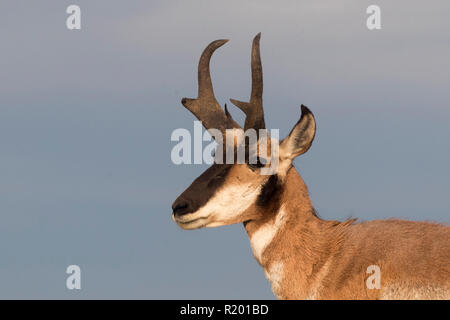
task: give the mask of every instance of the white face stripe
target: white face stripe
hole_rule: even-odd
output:
[[[267,246],[270,244],[278,231],[282,226],[285,219],[286,212],[282,207],[276,215],[275,221],[270,221],[263,225],[252,234],[250,238],[250,242],[254,256],[259,263],[261,263],[262,255]]]
[[[244,184],[239,184],[222,187],[207,203],[194,213],[192,213],[192,217],[199,218],[208,218],[208,223],[204,226],[209,227],[215,227],[227,224],[227,222],[236,218],[256,202],[257,198],[261,191],[261,186],[248,183],[242,183]]]

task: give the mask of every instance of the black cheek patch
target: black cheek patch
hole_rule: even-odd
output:
[[[278,201],[279,199],[279,194],[281,193],[282,185],[281,185],[279,180],[278,175],[274,174],[276,175],[271,175],[270,177],[263,186],[256,202],[258,206],[266,206],[272,201]]]
[[[180,197],[190,200],[195,211],[207,203],[214,195],[219,188],[226,183],[226,178],[232,166],[223,164],[221,165],[215,164],[204,172],[184,191]]]

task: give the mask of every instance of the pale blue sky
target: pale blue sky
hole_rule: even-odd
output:
[[[213,79],[219,101],[224,104],[229,98],[246,99],[250,91],[249,57],[252,37],[262,31],[261,49],[265,78],[264,99],[267,124],[285,136],[299,117],[299,104],[307,104],[317,117],[318,131],[313,147],[295,163],[308,185],[314,205],[324,219],[344,219],[352,215],[363,220],[392,217],[449,222],[450,218],[450,58],[450,3],[446,1],[283,1],[283,5],[275,1],[28,1],[8,0],[0,3],[0,298],[256,298],[274,298],[263,272],[252,257],[248,239],[241,225],[189,232],[179,229],[170,219],[172,202],[206,166],[199,165],[174,166],[170,160],[170,133],[176,128],[193,129],[193,116],[181,106],[179,99],[196,95],[196,65],[201,51],[213,39],[228,38],[232,40],[215,53],[212,64]],[[66,6],[76,3],[82,9],[82,31],[68,31],[65,26]],[[82,291],[67,291],[65,269],[70,264],[80,265],[82,272]],[[382,30],[370,31],[365,27],[366,7],[377,3],[382,9]],[[233,115],[242,121],[242,114],[232,108]]]

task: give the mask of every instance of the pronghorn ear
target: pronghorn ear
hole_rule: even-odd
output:
[[[280,144],[280,149],[279,151],[281,160],[286,159],[292,160],[296,157],[306,152],[310,147],[314,139],[316,129],[316,125],[314,117],[311,111],[305,106],[301,104],[301,110],[302,114],[300,120],[296,124],[289,134]]]

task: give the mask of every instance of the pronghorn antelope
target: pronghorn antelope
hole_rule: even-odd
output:
[[[243,223],[249,237],[254,257],[263,268],[277,298],[282,299],[450,299],[450,227],[446,225],[392,219],[364,222],[349,220],[343,222],[323,220],[316,214],[308,194],[306,185],[292,163],[293,159],[307,151],[313,142],[316,128],[314,116],[308,108],[302,105],[300,119],[286,138],[279,143],[277,170],[269,175],[261,174],[261,170],[275,160],[272,152],[269,157],[245,139],[240,141],[246,145],[247,150],[256,150],[258,157],[268,157],[253,163],[237,163],[231,164],[216,162],[195,180],[172,204],[172,218],[182,229],[193,229]],[[198,68],[198,97],[194,99],[182,98],[182,104],[197,117],[210,132],[215,129],[223,133],[239,130],[240,126],[232,119],[225,105],[224,112],[215,98],[209,70],[210,58],[215,50],[229,40],[217,40],[208,45],[201,55]],[[250,101],[244,102],[229,99],[246,114],[244,131],[265,129],[262,101],[263,83],[258,34],[253,41],[251,59],[252,85]],[[367,283],[371,274],[367,271],[370,266],[379,267],[380,287],[370,287]],[[274,144],[274,140],[269,139],[262,142],[267,144],[266,151]],[[239,144],[238,139],[234,139],[234,148]]]

